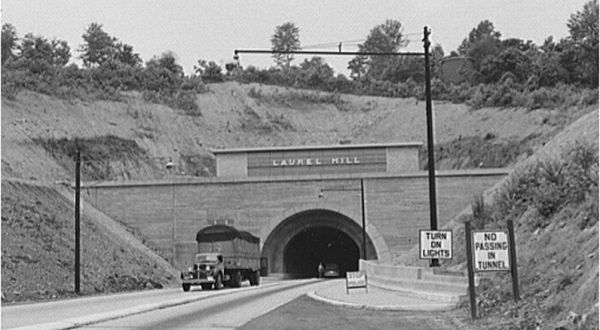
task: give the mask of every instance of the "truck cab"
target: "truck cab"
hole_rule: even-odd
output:
[[[194,265],[181,273],[182,285],[183,291],[189,291],[192,285],[200,285],[202,289],[207,290],[214,286],[216,290],[222,288],[225,278],[223,259],[223,255],[219,253],[196,253]]]

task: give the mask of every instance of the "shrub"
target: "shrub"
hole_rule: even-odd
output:
[[[564,193],[568,201],[578,203],[584,201],[585,197],[594,187],[598,188],[598,152],[594,144],[577,141],[574,146],[565,152],[562,157],[567,160],[564,165],[564,181],[563,185]]]
[[[481,108],[485,106],[487,97],[486,92],[486,90],[483,84],[478,85],[480,86],[475,87],[471,97],[467,100],[467,104],[471,106],[473,109],[477,109]]]
[[[189,91],[183,90],[177,92],[174,96],[170,97],[167,101],[167,105],[171,106],[171,107],[180,109],[184,110],[187,115],[194,116],[201,116],[202,114],[199,107],[196,102],[196,93],[193,91]]]
[[[483,229],[486,225],[495,221],[491,211],[491,205],[486,204],[483,195],[476,195],[471,205],[472,213],[473,224],[476,229]]]
[[[551,216],[558,210],[561,208],[564,199],[562,195],[562,192],[557,184],[545,180],[530,188],[532,197],[531,199],[533,204],[537,209],[540,214],[547,218]]]
[[[506,179],[495,195],[494,204],[500,219],[503,219],[516,217],[523,213],[526,209],[529,199],[527,195],[529,185],[531,181],[529,168],[525,168],[516,171]]]
[[[263,95],[262,96],[262,91],[257,89],[254,87],[253,87],[249,90],[248,95],[250,97],[256,99],[262,99]]]
[[[501,217],[518,217],[530,206],[535,207],[540,214],[547,219],[561,210],[568,204],[580,204],[597,194],[598,184],[598,153],[594,144],[577,141],[563,152],[559,158],[542,160],[528,165],[508,177],[495,196],[494,205]],[[543,219],[539,219],[533,222],[534,227],[543,227],[549,223]],[[595,212],[593,204],[589,206],[591,215]]]
[[[195,91],[188,90],[170,91],[159,91],[145,90],[142,94],[142,98],[146,101],[154,103],[163,104],[173,108],[183,110],[187,115],[196,116],[200,116],[202,115],[199,107],[196,102],[196,95]]]
[[[582,107],[598,103],[598,94],[597,90],[578,89],[563,83],[557,84],[553,87],[539,87],[539,77],[532,75],[525,82],[513,72],[506,72],[494,83],[471,86],[466,82],[459,85],[445,83],[436,77],[431,80],[432,98],[440,100],[445,100],[457,103],[466,103],[474,109],[485,107],[526,107],[532,110],[540,108],[565,108],[573,106]],[[297,67],[293,67],[288,70],[271,69],[267,70],[259,70],[251,66],[236,75],[234,79],[243,83],[254,82],[267,84],[319,90],[340,93],[389,97],[415,98],[420,101],[425,99],[424,83],[415,81],[411,78],[396,83],[386,80],[370,79],[350,80],[341,75],[320,80],[318,84],[312,83],[306,79],[306,75]]]
[[[201,94],[209,92],[210,90],[207,84],[206,84],[202,81],[201,77],[194,75],[193,75],[189,77],[184,77],[182,82],[180,88],[185,91],[192,91],[196,93]]]
[[[431,81],[431,90],[432,98],[436,99],[440,99],[442,96],[447,94],[448,93],[448,89],[444,82],[437,78],[433,78]]]
[[[583,107],[589,106],[591,105],[598,104],[599,100],[599,93],[598,89],[595,89],[591,90],[583,90],[581,94],[582,94],[579,100],[578,105],[578,106]]]
[[[463,83],[459,85],[451,84],[447,89],[447,93],[443,96],[439,97],[442,99],[446,99],[454,103],[464,103],[472,97],[474,93],[474,89],[470,87],[468,83]]]

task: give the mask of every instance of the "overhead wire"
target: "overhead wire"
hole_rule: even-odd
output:
[[[327,48],[342,47],[357,46],[363,43],[368,39],[363,38],[361,39],[345,40],[337,41],[333,41],[315,44],[305,45],[307,46],[301,46],[300,49],[320,49]],[[413,32],[409,33],[402,33],[402,36],[405,38],[424,34],[421,32]],[[410,43],[415,42],[419,42],[423,40],[420,38],[417,39],[413,38],[408,39],[404,39]]]
[[[358,39],[356,40],[351,40],[339,41],[323,43],[316,44],[305,46],[301,46],[301,49],[318,49],[329,48],[338,47],[341,45],[340,44],[345,47],[357,45],[361,44],[360,43],[365,41],[365,39]]]
[[[407,36],[423,35],[423,32],[414,32],[412,33],[403,33],[402,35],[406,37]]]

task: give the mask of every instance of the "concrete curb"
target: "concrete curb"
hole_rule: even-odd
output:
[[[379,311],[393,311],[420,310],[435,311],[450,310],[456,307],[453,305],[451,306],[445,303],[431,303],[427,305],[435,308],[423,308],[423,304],[415,305],[377,305],[359,304],[347,302],[336,300],[318,295],[315,291],[305,294],[309,297],[314,300],[336,306],[343,307]]]

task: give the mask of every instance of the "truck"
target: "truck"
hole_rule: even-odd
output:
[[[199,231],[196,236],[198,248],[193,265],[181,273],[182,287],[185,292],[189,291],[192,286],[200,285],[204,291],[213,288],[219,291],[223,286],[240,287],[243,280],[249,280],[251,286],[259,286],[260,276],[260,239],[245,231],[240,231],[230,226],[224,225],[212,225]]]

